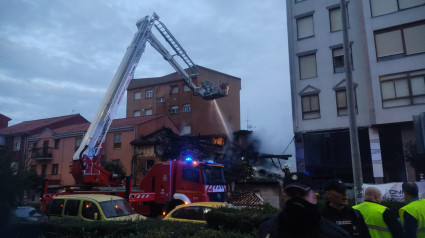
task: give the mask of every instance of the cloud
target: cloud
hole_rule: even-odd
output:
[[[286,28],[286,1],[276,0],[265,1],[225,0],[146,0],[112,1],[94,0],[53,1],[47,0],[16,0],[0,2],[0,100],[2,104],[0,112],[12,118],[11,125],[22,121],[64,115],[79,111],[88,121],[92,119],[136,31],[136,21],[145,16],[156,12],[195,63],[242,79],[241,104],[241,129],[247,129],[247,118],[254,127],[254,131],[260,133],[264,148],[275,153],[281,152],[293,136],[290,96],[289,73]],[[136,78],[161,76],[174,72],[173,68],[148,44],[135,73]],[[118,111],[118,118],[125,117],[125,97]]]

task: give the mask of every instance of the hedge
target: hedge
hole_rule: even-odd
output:
[[[98,238],[102,237],[109,238],[119,237],[128,238],[132,237],[149,238],[184,238],[193,237],[212,238],[225,237],[230,238],[257,237],[253,235],[242,234],[238,232],[231,231],[217,230],[210,229],[204,224],[180,222],[173,222],[160,220],[130,221],[102,221],[88,222],[76,220],[71,219],[60,219],[43,222],[16,222],[6,227],[0,227],[0,237],[36,237],[45,238],[68,237]]]
[[[102,237],[109,238],[117,237],[164,238],[182,238],[191,237],[214,238],[253,238],[257,237],[257,230],[260,224],[278,211],[269,204],[266,204],[260,208],[242,208],[238,209],[225,207],[211,210],[207,215],[207,225],[198,223],[174,222],[151,219],[143,221],[105,221],[85,222],[70,218],[66,219],[58,219],[45,222],[31,222],[15,221],[11,225],[0,227],[0,237],[39,237],[43,238],[70,237],[98,238]],[[383,205],[387,206],[394,214],[398,214],[398,209],[405,204],[393,201],[383,201]],[[319,206],[323,206],[325,201],[320,201]]]

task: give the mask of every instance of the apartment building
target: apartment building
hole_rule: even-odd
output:
[[[355,107],[364,182],[374,182],[378,183],[408,180],[415,180],[415,171],[405,160],[405,147],[407,143],[416,141],[413,121],[413,117],[425,111],[425,0],[346,0],[348,23],[348,30],[352,73],[355,96]],[[352,182],[351,156],[348,127],[349,123],[347,106],[345,70],[340,0],[287,0],[287,16],[292,106],[293,112],[293,128],[295,136],[297,169],[309,173],[316,178],[324,178],[336,176]]]
[[[29,138],[40,133],[48,128],[52,130],[65,126],[79,124],[89,122],[79,114],[72,114],[74,115],[69,115],[57,117],[41,119],[37,120],[25,121],[12,126],[6,127],[0,129],[0,147],[4,146],[11,152],[12,160],[12,166],[20,169],[24,169],[28,166],[28,162],[27,158],[30,153],[32,153],[28,151],[28,146],[30,142]],[[44,155],[51,154],[51,151],[46,146],[45,149],[41,148],[33,153]]]
[[[175,124],[177,128],[181,131],[181,135],[225,135],[240,130],[240,101],[241,79],[233,76],[200,66],[198,66],[200,73],[194,81],[197,86],[207,81],[213,86],[218,87],[224,83],[229,85],[229,91],[228,96],[210,101],[205,100],[198,96],[194,95],[190,88],[186,86],[183,79],[176,73],[171,74],[155,78],[149,78],[133,79],[130,83],[127,90],[127,100],[126,117],[134,117],[161,114],[166,114]]]

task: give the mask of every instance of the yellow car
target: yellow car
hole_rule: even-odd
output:
[[[193,222],[198,223],[206,223],[206,215],[212,208],[216,208],[225,206],[236,207],[232,205],[227,203],[217,202],[199,202],[197,203],[185,204],[177,206],[163,218],[164,220],[173,221]]]
[[[76,194],[74,195],[64,195],[55,197],[50,204],[49,219],[58,219],[66,217],[69,217],[87,221],[102,220],[102,221],[113,220],[135,220],[146,219],[146,217],[135,213],[126,200],[121,197],[101,194]]]

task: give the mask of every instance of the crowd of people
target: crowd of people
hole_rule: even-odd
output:
[[[413,182],[405,182],[402,186],[406,205],[399,209],[399,218],[389,209],[381,204],[382,200],[382,194],[375,186],[368,187],[364,192],[364,202],[352,207],[348,205],[347,189],[352,188],[339,179],[333,179],[328,182],[325,188],[326,204],[319,209],[316,205],[317,201],[317,194],[314,190],[312,179],[308,175],[298,172],[286,174],[283,184],[285,205],[282,210],[261,224],[259,228],[259,238],[275,238],[282,237],[297,238],[324,237],[331,238],[335,237],[342,238],[346,237],[361,238],[384,238],[389,237],[400,238],[425,238],[425,199],[418,199],[418,185]]]

